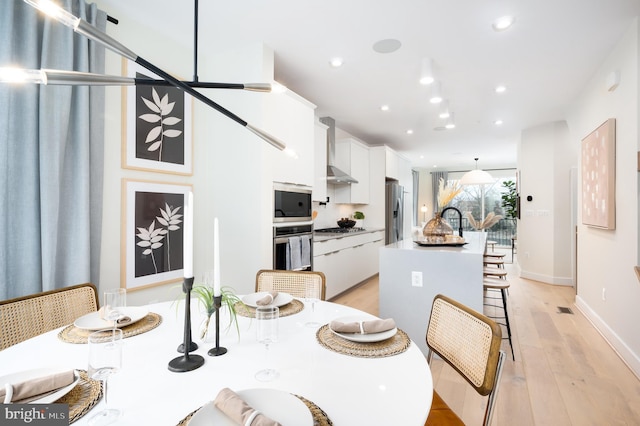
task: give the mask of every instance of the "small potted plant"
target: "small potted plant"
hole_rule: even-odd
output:
[[[212,287],[202,284],[193,285],[192,293],[198,301],[204,317],[198,331],[198,337],[205,342],[215,335],[215,330],[213,330],[214,322],[212,322],[212,317],[216,310],[214,302],[214,291]],[[234,325],[239,338],[240,334],[239,325],[237,319],[237,312],[238,306],[245,307],[240,298],[236,295],[231,287],[221,287],[221,294],[222,298],[220,315],[221,323],[226,311],[228,318],[228,323],[224,331],[226,332]]]
[[[363,222],[365,217],[364,213],[359,211],[355,211],[353,215],[353,217],[356,221],[356,225],[355,226],[359,228],[363,228]]]

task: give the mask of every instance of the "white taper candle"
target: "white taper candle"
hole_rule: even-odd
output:
[[[213,264],[214,272],[213,282],[214,290],[214,296],[220,296],[221,294],[220,266],[219,245],[219,224],[217,216],[214,220],[214,266]]]
[[[183,258],[184,278],[190,278],[194,277],[193,270],[193,193],[189,191],[184,208],[183,246]]]

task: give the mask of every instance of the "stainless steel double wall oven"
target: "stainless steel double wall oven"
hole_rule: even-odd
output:
[[[313,270],[313,232],[311,188],[299,185],[280,183],[274,183],[273,244],[273,268],[281,270]]]

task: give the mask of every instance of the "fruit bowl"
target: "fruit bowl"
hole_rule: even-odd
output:
[[[355,226],[356,222],[357,221],[353,220],[347,218],[343,218],[339,220],[338,219],[337,223],[340,228],[351,228]]]

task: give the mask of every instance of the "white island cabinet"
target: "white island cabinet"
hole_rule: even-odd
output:
[[[313,269],[324,273],[326,278],[326,298],[329,299],[343,292],[378,273],[378,251],[384,244],[384,230],[373,230],[356,233],[346,234],[342,236],[317,236],[323,234],[315,234],[313,247],[314,253]]]
[[[404,330],[426,355],[427,351],[425,336],[433,299],[438,294],[444,294],[479,312],[483,312],[483,258],[486,242],[486,233],[476,232],[468,232],[463,235],[467,244],[460,247],[421,247],[409,239],[380,248],[379,298],[379,317],[384,318],[394,318],[398,327]]]

